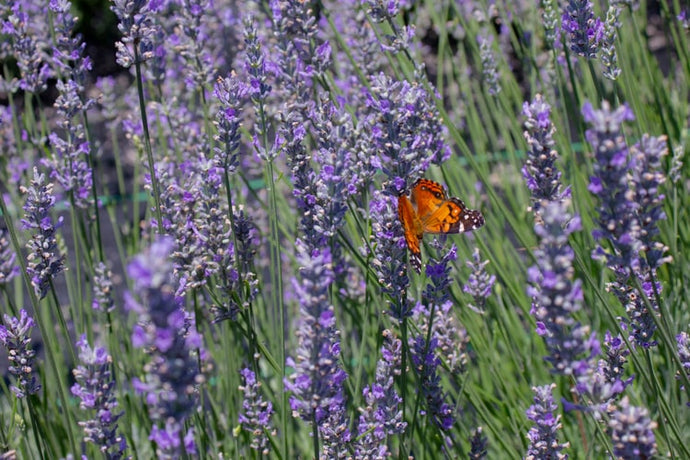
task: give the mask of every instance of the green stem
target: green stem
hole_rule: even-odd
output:
[[[157,229],[159,234],[163,234],[163,223],[161,206],[160,201],[160,191],[158,182],[156,177],[155,166],[149,132],[143,88],[143,80],[141,72],[141,65],[138,50],[138,43],[135,43],[134,50],[136,78],[139,101],[140,112],[142,121],[142,125],[144,133],[144,143],[146,152],[155,207],[156,217],[158,222]]]
[[[407,374],[406,370],[407,366],[407,356],[409,351],[408,346],[408,338],[407,317],[403,317],[401,324],[402,345],[401,368],[401,375],[400,379],[401,387],[402,413],[402,420],[406,420],[406,414]],[[406,431],[403,431],[400,436],[400,441],[399,460],[406,458],[405,453],[406,449],[405,447]],[[404,292],[401,300],[406,303],[407,300],[407,293]]]
[[[278,334],[280,342],[279,355],[282,370],[281,381],[281,392],[283,395],[283,403],[281,409],[281,415],[284,431],[285,429],[284,442],[284,457],[289,458],[289,449],[287,432],[288,428],[288,395],[284,388],[284,381],[286,374],[286,368],[285,364],[286,354],[286,346],[285,333],[287,321],[287,314],[283,300],[282,259],[281,255],[280,236],[278,225],[278,212],[276,186],[274,178],[273,159],[268,159],[266,166],[267,182],[269,189],[269,209],[271,236],[270,253],[271,265],[273,268],[271,271],[271,279],[273,298],[273,303],[279,315],[279,329]]]
[[[91,171],[91,188],[93,203],[93,210],[96,229],[96,243],[98,251],[98,260],[104,262],[104,255],[101,234],[101,226],[99,212],[99,206],[96,168],[92,151],[87,155],[89,167]],[[85,130],[86,139],[89,145],[93,145],[91,133],[89,128],[88,117],[86,111],[82,112]]]

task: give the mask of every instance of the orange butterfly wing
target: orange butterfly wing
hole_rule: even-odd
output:
[[[411,263],[417,272],[421,272],[421,253],[420,244],[424,233],[441,234],[460,233],[476,229],[484,225],[483,215],[478,211],[468,209],[460,199],[454,197],[448,198],[443,186],[433,181],[422,178],[413,185],[411,195],[412,201],[402,194],[398,200],[398,208],[399,218],[403,226],[406,242],[411,254]]]
[[[419,273],[421,270],[421,253],[420,244],[423,233],[419,219],[411,201],[404,195],[398,196],[398,213],[399,219],[402,225],[407,246],[410,252],[410,259],[413,266]]]
[[[440,204],[438,209],[425,220],[423,222],[424,233],[444,234],[461,233],[479,228],[484,225],[484,219],[482,214],[478,211],[468,209],[460,199],[452,197]]]
[[[416,209],[417,214],[423,222],[436,212],[447,199],[446,192],[442,185],[427,179],[422,178],[416,181],[412,188],[411,197]]]

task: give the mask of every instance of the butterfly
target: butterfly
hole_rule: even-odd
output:
[[[398,198],[398,216],[403,228],[406,243],[411,255],[411,263],[417,272],[421,273],[421,254],[420,243],[425,233],[436,234],[446,234],[468,232],[476,229],[484,225],[485,221],[480,211],[468,209],[461,199],[454,197],[448,197],[442,184],[421,177],[412,186],[410,197],[402,193]]]

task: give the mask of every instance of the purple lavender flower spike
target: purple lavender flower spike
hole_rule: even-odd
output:
[[[7,34],[12,46],[12,53],[16,58],[21,77],[17,85],[12,85],[10,89],[15,92],[17,87],[25,91],[36,94],[43,92],[47,89],[47,81],[54,75],[48,63],[49,58],[45,51],[50,41],[48,34],[49,27],[41,21],[48,17],[46,9],[47,4],[43,3],[39,8],[29,2],[14,2],[11,8],[11,13],[7,21],[3,26],[3,32]]]
[[[525,102],[523,106],[523,114],[526,118],[524,136],[529,148],[527,154],[527,158],[523,167],[522,172],[532,196],[532,206],[535,212],[539,211],[542,201],[552,201],[563,200],[569,196],[569,189],[564,190],[561,181],[561,174],[555,163],[558,158],[558,153],[554,148],[555,144],[553,137],[555,130],[550,118],[551,108],[549,104],[544,101],[542,95],[537,94],[531,103]]]
[[[463,292],[468,293],[473,298],[473,303],[468,303],[467,306],[476,313],[483,314],[486,302],[490,296],[494,284],[496,280],[496,276],[488,273],[485,268],[489,263],[489,260],[482,260],[477,247],[473,252],[472,260],[466,261],[466,265],[470,268],[471,272],[466,283],[463,287]]]
[[[217,144],[214,148],[216,166],[230,174],[235,172],[239,164],[238,152],[240,144],[240,114],[243,100],[247,94],[247,87],[237,76],[233,75],[223,79],[219,78],[214,88],[214,93],[220,104],[216,117],[215,124],[217,128],[217,134],[215,138]]]
[[[420,388],[425,409],[422,411],[422,415],[426,415],[433,424],[443,431],[449,431],[455,423],[454,402],[448,402],[450,396],[444,392],[441,383],[441,379],[438,372],[441,361],[437,355],[438,341],[435,337],[428,344],[422,336],[418,335],[411,345],[411,352],[412,362],[419,374]]]
[[[597,414],[596,417],[600,417],[600,414],[609,414],[615,406],[615,402],[619,396],[632,381],[633,377],[623,380],[623,374],[625,370],[626,357],[629,351],[620,337],[613,337],[608,331],[605,337],[604,346],[606,350],[603,357],[595,364],[591,362],[584,365],[576,375],[576,382],[574,390],[586,404],[581,405],[564,402],[566,410],[580,410]],[[592,335],[592,358],[600,353],[598,341]]]
[[[41,385],[37,381],[34,370],[33,361],[36,352],[29,348],[31,340],[31,331],[35,324],[33,320],[24,309],[21,309],[19,318],[4,315],[4,325],[0,325],[0,341],[7,351],[9,364],[8,372],[16,377],[16,385],[10,386],[11,391],[20,399],[32,394],[36,394],[41,389]]]
[[[400,373],[402,342],[394,336],[390,330],[383,330],[383,344],[381,348],[381,357],[377,364],[375,382],[364,388],[362,392],[366,406],[359,417],[358,428],[358,435],[354,449],[357,458],[384,458],[390,454],[385,441],[388,436],[404,432],[407,425],[402,419],[401,398],[395,389],[394,378]]]
[[[632,181],[635,187],[635,201],[639,206],[637,213],[640,225],[639,239],[646,256],[645,262],[654,273],[663,263],[671,262],[672,258],[664,255],[668,248],[660,242],[654,240],[659,234],[658,222],[667,218],[663,208],[664,195],[660,191],[666,179],[663,170],[662,163],[663,157],[668,154],[666,136],[653,137],[645,134],[639,142],[631,148],[631,153],[633,162],[632,175]]]
[[[16,256],[7,237],[7,231],[3,229],[0,229],[0,288],[10,283],[13,278],[19,274],[20,266],[16,264]]]
[[[184,0],[174,16],[181,33],[177,34],[179,42],[174,49],[181,55],[186,72],[185,80],[187,89],[193,89],[203,93],[211,82],[215,72],[211,64],[212,59],[207,50],[206,43],[208,31],[206,29],[207,17],[212,7],[210,0]]]
[[[118,29],[123,35],[121,41],[116,42],[116,62],[127,69],[135,63],[138,57],[139,64],[154,57],[154,50],[153,41],[156,30],[149,15],[151,11],[148,0],[113,0],[111,8],[118,18]]]
[[[610,4],[606,15],[606,19],[602,36],[602,42],[600,52],[601,59],[603,67],[603,75],[610,80],[615,80],[620,76],[621,70],[617,62],[617,53],[615,43],[620,24],[618,20],[620,14],[621,8],[615,4]]]
[[[481,460],[487,456],[488,448],[488,441],[487,437],[483,434],[483,430],[481,425],[474,430],[470,440],[471,448],[469,453],[468,451],[468,458],[471,460]]]
[[[566,459],[569,457],[561,451],[569,447],[569,443],[559,443],[557,435],[562,426],[561,421],[561,415],[554,412],[559,408],[553,400],[552,391],[557,385],[551,384],[538,387],[533,387],[534,397],[534,403],[526,412],[527,418],[534,422],[534,426],[529,430],[528,436],[529,444],[524,460],[532,460],[548,458],[551,459]]]
[[[244,29],[244,40],[246,48],[246,58],[245,69],[249,77],[248,93],[254,105],[255,110],[258,119],[255,125],[256,136],[260,137],[265,133],[267,129],[264,111],[267,97],[271,91],[271,86],[269,85],[265,62],[265,56],[260,43],[257,30],[253,18],[250,16],[243,21]],[[268,160],[275,153],[259,150],[259,156],[264,160]]]
[[[684,372],[686,376],[690,376],[690,336],[687,332],[683,331],[676,335],[677,350],[683,369],[678,371],[676,378],[681,379],[680,372]],[[690,408],[690,400],[685,404]],[[682,384],[680,389],[685,390],[685,388]]]
[[[449,290],[452,279],[450,275],[451,269],[451,265],[457,258],[457,247],[453,244],[447,252],[443,251],[443,243],[437,239],[432,244],[436,250],[440,257],[431,259],[426,268],[426,274],[430,282],[427,284],[424,295],[425,301],[428,306],[432,304],[439,306],[447,302],[450,298]]]
[[[304,114],[293,110],[286,115],[279,132],[282,139],[282,146],[293,174],[293,191],[301,216],[299,228],[303,240],[310,248],[316,248],[326,245],[330,247],[336,277],[340,279],[346,273],[346,263],[340,244],[335,240],[338,230],[342,227],[348,207],[347,200],[357,189],[357,179],[354,166],[355,159],[351,152],[352,139],[348,133],[350,124],[340,109],[335,105],[326,101],[306,109]],[[306,132],[300,120],[303,115],[311,121],[317,146],[312,153],[308,153],[302,142]]]
[[[82,113],[93,101],[82,102],[77,83],[71,80],[64,83],[58,80],[56,86],[60,94],[56,100],[54,105],[61,120],[61,126],[65,131],[60,135],[56,132],[50,132],[49,139],[54,155],[41,161],[46,166],[52,169],[50,177],[56,180],[74,201],[75,206],[82,209],[89,209],[92,205],[92,173],[88,159],[91,153],[90,143],[86,140],[86,130],[78,120]]]
[[[289,357],[285,363],[296,371],[285,379],[285,389],[291,393],[289,400],[293,415],[318,427],[319,433],[323,440],[323,453],[328,458],[346,452],[346,444],[351,440],[345,408],[344,380],[348,377],[339,364],[340,347],[339,332],[335,326],[335,314],[329,300],[329,288],[334,279],[331,254],[327,248],[313,249],[298,239],[296,245],[298,262],[300,266],[300,280],[294,280],[294,290],[300,300],[300,312],[296,334],[298,344],[295,358]]]
[[[368,5],[367,12],[370,16],[372,21],[376,23],[381,23],[385,22],[391,26],[394,34],[384,35],[385,42],[381,41],[381,49],[388,52],[395,53],[405,50],[409,50],[413,44],[412,39],[414,38],[415,26],[407,26],[399,27],[394,19],[400,13],[400,2],[397,0],[366,0],[361,3]]]
[[[55,37],[56,45],[53,49],[53,62],[56,72],[62,76],[65,81],[70,80],[77,84],[78,92],[83,95],[87,74],[92,68],[92,63],[90,58],[84,54],[86,45],[82,40],[81,35],[73,33],[78,19],[70,14],[71,4],[70,0],[50,0],[49,7],[55,14],[54,25],[55,23]]]
[[[281,90],[287,99],[298,99],[297,106],[306,102],[303,98],[301,93],[306,88],[314,88],[331,65],[331,47],[328,41],[324,41],[320,32],[316,17],[313,13],[313,6],[307,2],[296,0],[281,1],[273,0],[270,3],[273,15],[273,28],[277,42],[278,55],[276,59],[278,77],[282,81]]]
[[[657,345],[653,337],[656,326],[652,315],[658,314],[654,291],[655,286],[660,291],[660,285],[655,284],[653,272],[639,253],[646,245],[651,245],[655,252],[650,251],[653,261],[658,264],[665,249],[651,240],[655,220],[661,218],[659,204],[661,199],[657,191],[660,176],[656,172],[657,159],[647,160],[636,154],[631,158],[621,130],[623,122],[633,118],[632,111],[625,105],[611,111],[610,105],[604,100],[601,110],[594,110],[589,102],[583,106],[584,119],[592,126],[585,134],[595,153],[594,173],[588,189],[600,199],[598,222],[600,226],[593,234],[598,241],[603,240],[610,242],[612,249],[607,251],[600,244],[593,252],[592,257],[605,262],[615,273],[617,279],[606,287],[613,292],[626,309],[627,317],[624,321],[630,332],[630,339],[640,346],[649,347]],[[631,150],[650,149],[650,158],[659,157],[663,149],[658,140],[654,141],[645,138],[643,147],[637,146]],[[630,281],[636,276],[644,289],[640,292]],[[640,218],[647,221],[646,228],[642,230]],[[645,171],[637,168],[638,164],[649,170]],[[637,190],[630,184],[637,185]],[[647,304],[652,306],[651,312]]]
[[[491,96],[495,96],[499,94],[501,90],[500,81],[500,77],[491,43],[492,43],[491,37],[488,39],[482,36],[478,37],[480,55],[482,67],[483,84],[488,88],[488,92]]]
[[[441,237],[430,242],[437,256],[430,258],[426,268],[428,283],[425,289],[423,297],[423,303],[418,303],[413,310],[413,322],[419,330],[419,336],[426,340],[430,326],[432,330],[431,336],[435,345],[435,352],[438,357],[443,359],[450,373],[457,374],[464,372],[468,360],[467,347],[469,338],[466,330],[458,321],[453,312],[453,303],[450,298],[450,288],[453,278],[451,274],[451,265],[457,258],[457,249],[454,244],[446,251]],[[418,337],[414,336],[409,340],[411,348]]]
[[[560,46],[560,36],[561,32],[560,23],[557,10],[558,6],[558,2],[555,0],[542,0],[541,5],[543,9],[542,23],[545,31],[545,40],[548,45],[548,49],[554,49]]]
[[[569,201],[546,202],[541,211],[542,222],[535,225],[535,231],[539,239],[539,244],[534,253],[537,263],[528,270],[528,292],[533,302],[531,312],[537,322],[537,333],[543,337],[550,353],[545,359],[552,364],[554,373],[566,375],[577,375],[585,370],[593,352],[589,326],[581,324],[574,319],[574,315],[582,309],[583,295],[580,279],[574,279],[573,263],[575,255],[568,243],[569,234],[581,229],[579,217],[570,215],[568,211]]]
[[[105,263],[100,262],[94,267],[93,284],[93,294],[92,309],[107,313],[111,313],[115,308],[113,293],[112,272],[108,268]]]
[[[593,5],[590,0],[569,0],[562,17],[562,29],[568,36],[571,50],[579,55],[590,59],[596,56],[598,47],[603,35],[603,26],[599,18],[594,18]]]
[[[624,388],[628,386],[632,381],[634,376],[624,380],[624,374],[626,367],[627,359],[626,357],[631,353],[620,336],[614,336],[607,330],[604,339],[604,358],[599,360],[598,369],[604,376],[607,382],[612,383],[621,382]]]
[[[254,372],[247,368],[243,368],[240,372],[244,380],[244,384],[238,388],[243,392],[243,412],[239,414],[239,422],[243,429],[251,433],[251,440],[250,447],[261,452],[261,454],[267,456],[270,452],[270,445],[268,437],[266,433],[268,432],[275,436],[276,432],[271,423],[271,418],[274,412],[271,402],[264,401],[260,393],[261,384],[257,380]]]
[[[79,425],[83,428],[85,436],[84,441],[95,444],[108,460],[117,460],[123,457],[123,453],[126,448],[126,440],[118,431],[117,423],[123,412],[117,410],[118,404],[114,394],[116,383],[112,374],[112,358],[103,347],[91,348],[86,339],[86,335],[82,335],[77,342],[80,364],[73,371],[76,382],[71,388],[71,392],[80,399],[80,409],[93,412],[94,417],[85,421],[80,421]]]
[[[76,206],[85,209],[93,206],[92,187],[92,173],[88,158],[91,151],[84,126],[80,122],[83,113],[95,102],[86,96],[84,87],[88,73],[92,67],[90,59],[85,53],[85,45],[78,34],[74,34],[76,19],[70,13],[71,4],[69,0],[50,0],[50,7],[55,17],[55,42],[52,59],[56,72],[60,78],[56,85],[59,95],[54,104],[60,121],[59,125],[60,129],[50,133],[49,138],[54,155],[41,161],[51,168],[51,178],[55,179],[70,196]]]
[[[389,179],[385,186],[386,193],[396,197],[407,190],[406,181],[413,181],[422,175],[432,162],[440,164],[447,156],[449,150],[444,140],[445,129],[440,121],[436,107],[426,89],[419,82],[395,81],[383,73],[371,77],[371,91],[367,97],[369,116],[364,122],[371,128],[373,144],[381,160],[381,169]]]
[[[383,293],[387,296],[391,315],[395,320],[400,321],[412,315],[412,309],[407,296],[407,289],[409,285],[409,280],[407,275],[406,254],[407,249],[404,242],[403,233],[397,217],[397,205],[392,197],[386,195],[376,190],[370,204],[370,209],[372,220],[372,234],[374,241],[374,255],[373,266],[379,280]]]
[[[175,295],[176,281],[173,274],[173,264],[170,258],[174,243],[170,237],[162,237],[153,243],[147,252],[137,255],[127,267],[127,273],[133,283],[133,291],[126,299],[126,307],[137,314],[140,320],[133,330],[132,340],[135,347],[144,349],[150,358],[144,369],[146,373],[144,381],[135,380],[133,384],[138,393],[145,393],[149,415],[155,423],[151,435],[157,446],[157,455],[174,458],[181,454],[183,448],[190,454],[195,448],[193,441],[184,445],[179,442],[183,434],[184,423],[196,407],[198,396],[196,386],[204,380],[200,369],[198,353],[203,353],[201,338],[197,332],[192,317],[182,309],[181,302]]]
[[[631,406],[627,396],[620,401],[619,406],[611,415],[608,425],[614,449],[613,453],[617,458],[630,459],[646,459],[653,458],[657,451],[657,447],[653,431],[657,426],[656,422],[650,419],[647,408]]]
[[[628,267],[634,271],[639,265],[638,254],[640,247],[639,236],[640,228],[638,220],[635,215],[638,206],[634,201],[634,192],[629,188],[630,176],[629,172],[630,166],[629,151],[622,132],[623,122],[635,119],[632,112],[625,104],[613,110],[608,102],[604,101],[600,110],[595,110],[589,102],[585,103],[582,110],[585,120],[591,126],[586,132],[586,138],[593,148],[595,157],[594,170],[588,189],[601,200],[598,219],[599,229],[593,234],[597,240],[608,239],[613,245],[615,253],[606,253],[601,246],[593,253],[593,257],[605,260],[610,267]]]
[[[253,270],[253,263],[257,248],[258,232],[254,224],[241,207],[237,210],[233,210],[232,228],[236,245],[232,244],[227,248],[218,251],[220,279],[216,287],[221,295],[222,304],[213,306],[211,310],[214,316],[214,322],[218,322],[226,319],[235,320],[240,311],[248,307],[258,294],[258,279],[256,274]],[[238,291],[242,294],[238,300]]]
[[[27,271],[37,296],[41,299],[46,296],[50,287],[52,278],[64,270],[64,258],[60,253],[57,243],[56,233],[58,228],[62,225],[63,218],[59,217],[55,224],[49,212],[55,204],[55,198],[53,194],[53,184],[46,182],[45,174],[39,174],[38,169],[34,166],[34,178],[31,182],[31,187],[21,187],[22,192],[27,194],[27,199],[23,208],[25,212],[25,218],[21,221],[25,229],[31,229],[35,231],[27,245],[29,250]]]

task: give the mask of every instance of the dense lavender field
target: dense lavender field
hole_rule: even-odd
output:
[[[687,169],[690,63],[690,8],[679,1],[350,1],[112,0],[120,37],[114,45],[119,74],[96,76],[94,61],[75,26],[86,18],[68,0],[32,1],[2,0],[0,107],[0,286],[2,379],[0,403],[0,459],[365,458],[625,459],[690,458],[690,340]]]

